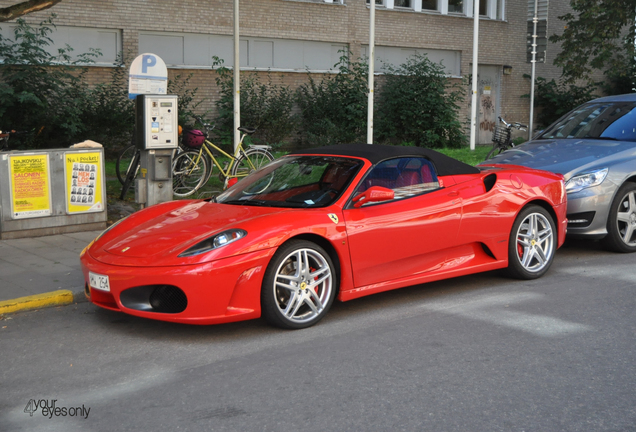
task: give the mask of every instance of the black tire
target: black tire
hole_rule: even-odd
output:
[[[207,163],[205,158],[199,155],[198,151],[191,150],[180,153],[174,160],[172,165],[173,185],[173,195],[180,197],[185,197],[193,194],[204,185],[207,173]]]
[[[116,173],[119,181],[123,185],[126,179],[127,174],[131,167],[134,157],[137,152],[137,147],[133,144],[125,148],[120,154],[117,159],[116,164]]]
[[[231,171],[231,176],[240,178],[239,180],[270,162],[274,160],[273,155],[268,151],[264,149],[253,147],[255,148],[249,148],[239,156],[233,165]]]
[[[140,163],[140,152],[136,151],[134,156],[131,162],[130,162],[124,182],[122,186],[120,197],[123,201],[129,189],[134,183],[135,178],[139,169]]]
[[[524,208],[518,215],[513,225],[509,239],[508,257],[509,261],[508,271],[511,276],[520,279],[529,280],[541,277],[548,271],[553,262],[558,243],[556,227],[554,220],[547,210],[537,205],[531,205]]]
[[[279,248],[270,261],[264,276],[261,293],[261,306],[263,318],[270,324],[277,327],[288,329],[298,329],[310,327],[320,321],[328,311],[333,303],[338,287],[338,279],[335,267],[328,253],[322,248],[314,243],[303,240],[292,240]],[[300,260],[301,266],[296,265]]]
[[[604,246],[610,250],[617,252],[626,253],[636,252],[636,183],[627,182],[620,187],[611,205],[608,217],[607,226],[608,235],[603,240]]]

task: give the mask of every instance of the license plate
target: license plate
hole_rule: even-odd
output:
[[[108,276],[89,272],[89,283],[91,287],[97,289],[105,291],[110,291],[109,279]]]

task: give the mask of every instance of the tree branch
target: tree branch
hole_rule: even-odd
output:
[[[0,8],[0,22],[9,21],[29,13],[47,9],[62,1],[63,0],[26,0],[8,7]]]

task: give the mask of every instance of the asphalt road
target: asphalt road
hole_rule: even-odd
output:
[[[19,314],[0,322],[0,431],[401,431],[636,431],[636,256],[605,252],[594,243],[581,242],[560,250],[551,271],[539,281],[514,281],[494,272],[403,289],[336,305],[319,325],[302,331],[286,331],[270,328],[260,320],[226,325],[199,327],[155,322],[99,309],[89,303]]]

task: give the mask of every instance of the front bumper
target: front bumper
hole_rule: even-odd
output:
[[[568,194],[567,217],[575,223],[568,224],[568,236],[575,237],[583,237],[595,239],[599,239],[607,235],[607,223],[609,211],[616,190],[616,186],[611,184],[581,190],[575,193]],[[585,220],[589,222],[582,222]]]
[[[86,251],[80,259],[85,280],[85,289],[87,297],[91,302],[101,307],[141,317],[172,322],[196,324],[211,324],[233,322],[261,317],[260,295],[263,276],[275,249],[273,248],[194,265],[157,267],[128,267],[101,263],[90,256],[90,251]],[[186,303],[178,302],[182,306],[174,309],[157,306],[162,303],[155,301],[160,297],[167,299],[179,290],[185,295]],[[88,271],[109,277],[110,292],[90,287]],[[167,290],[159,287],[174,287]]]

